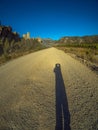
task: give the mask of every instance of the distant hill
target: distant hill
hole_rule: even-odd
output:
[[[55,41],[49,38],[45,38],[47,39],[42,39],[42,43],[47,46],[52,46],[55,42]]]
[[[63,37],[56,42],[59,43],[67,44],[78,43],[80,44],[85,43],[98,43],[98,35],[92,35],[94,36],[89,36],[77,37],[79,36],[73,37],[68,37],[70,36]]]

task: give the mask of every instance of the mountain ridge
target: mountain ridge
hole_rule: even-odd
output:
[[[86,36],[88,35],[84,36],[66,36],[61,38],[56,42],[61,43],[66,43],[64,44],[71,43],[80,43],[78,44],[85,43],[98,43],[98,35],[94,35]]]

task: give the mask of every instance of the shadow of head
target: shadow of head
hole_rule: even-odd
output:
[[[56,73],[61,71],[61,66],[58,62],[57,64],[55,64],[54,72]]]
[[[60,64],[58,63],[54,66],[59,68],[60,66]]]

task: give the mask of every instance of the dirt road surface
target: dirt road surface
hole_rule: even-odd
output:
[[[98,130],[98,76],[92,71],[84,65],[67,54],[60,50],[54,48],[51,48],[32,53],[9,62],[1,66],[0,67],[0,130]]]

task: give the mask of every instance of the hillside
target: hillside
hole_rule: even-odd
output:
[[[47,46],[50,47],[54,45],[55,43],[56,42],[52,39],[48,38],[44,38],[43,40],[42,38],[42,43]]]
[[[92,36],[88,36],[78,37],[80,36],[74,37],[75,36],[71,37],[66,37],[68,36],[64,37],[63,37],[57,41],[59,43],[64,43],[65,44],[72,43],[70,44],[75,43],[79,43],[77,44],[86,43],[91,43],[89,44],[94,43],[98,43],[98,35],[94,35]]]
[[[4,54],[2,53],[7,53],[13,49],[15,45],[16,42],[20,41],[20,37],[18,33],[17,32],[13,32],[12,29],[13,28],[9,26],[5,26],[1,25],[0,28],[0,55]]]
[[[62,50],[66,53],[70,53],[68,54],[70,55],[81,62],[86,65],[90,68],[95,71],[98,71],[98,35],[94,35],[96,36],[91,36],[75,37],[63,37],[57,41],[56,40],[56,44],[54,44],[54,48],[55,47],[59,49]]]
[[[17,32],[13,32],[12,29],[12,27],[8,26],[0,26],[0,63],[5,62],[7,60],[12,59],[19,56],[29,53],[33,51],[39,50],[45,48],[45,45],[44,45],[37,39],[32,38],[30,39],[31,38],[27,39],[21,38]]]

